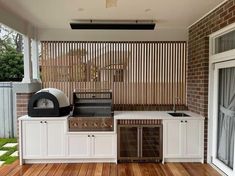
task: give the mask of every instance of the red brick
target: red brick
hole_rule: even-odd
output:
[[[27,110],[28,102],[30,98],[33,94],[31,93],[17,93],[16,98],[17,115],[17,117],[24,116],[22,115],[26,115],[28,114]]]
[[[231,6],[228,10],[230,12],[234,12],[235,10],[235,5]]]
[[[234,22],[235,22],[235,16],[234,16],[228,20],[229,25],[230,24]]]
[[[205,124],[205,129],[208,125],[207,119],[208,103],[208,85],[209,63],[209,40],[208,36],[212,33],[215,32],[228,25],[235,22],[235,5],[234,0],[228,0],[226,3],[219,7],[211,13],[197,23],[190,27],[189,31],[188,52],[188,63],[187,86],[187,101],[188,109],[192,111],[200,114],[206,117]],[[204,145],[205,158],[206,160],[207,154],[207,128],[205,131],[205,147]]]

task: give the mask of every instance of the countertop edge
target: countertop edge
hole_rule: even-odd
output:
[[[171,111],[115,111],[114,115],[114,119],[116,120],[120,120],[137,119],[154,119],[171,120],[178,120],[182,119],[186,120],[187,119],[196,120],[200,119],[203,120],[206,118],[198,114],[194,113],[190,111],[176,111],[179,112],[185,113],[191,116],[189,117],[174,117],[168,114],[169,112],[173,112]]]
[[[67,120],[69,117],[69,115],[60,117],[31,117],[27,115],[25,115],[18,118],[19,121],[24,120],[40,120],[38,119],[43,120],[53,120],[51,121],[60,120]]]
[[[145,119],[151,119],[170,120],[178,120],[182,119],[185,120],[187,119],[196,120],[200,119],[203,120],[206,118],[198,114],[194,113],[190,111],[179,111],[177,112],[182,112],[187,114],[191,116],[189,117],[174,117],[168,114],[169,112],[173,112],[171,111],[114,111],[114,120],[128,120],[134,119],[138,120]],[[18,118],[19,121],[24,120],[39,120],[37,119],[44,120],[67,120],[69,117],[69,115],[61,117],[31,117],[27,115],[25,115]]]

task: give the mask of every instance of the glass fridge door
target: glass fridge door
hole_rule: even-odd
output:
[[[152,159],[160,158],[161,156],[161,127],[159,126],[144,126],[146,127],[142,127],[142,140],[141,153],[143,158],[154,158]]]
[[[129,158],[134,158],[132,159],[138,158],[139,154],[139,149],[138,145],[139,141],[138,136],[139,138],[138,127],[139,126],[120,126],[119,129],[119,158],[124,158],[128,159]]]

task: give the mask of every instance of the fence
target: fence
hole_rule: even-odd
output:
[[[13,137],[14,133],[14,128],[13,111],[13,94],[12,83],[10,82],[0,82],[0,138],[6,138]]]
[[[171,105],[174,103],[175,97],[179,97],[181,101],[177,103],[185,106],[186,102],[186,42],[68,42],[64,41],[60,42],[43,41],[42,45],[41,72],[43,87],[54,87],[60,89],[65,92],[71,101],[74,89],[81,91],[108,89],[113,91],[113,95],[114,105],[123,107],[119,109],[124,109],[129,106],[132,107],[142,106]]]

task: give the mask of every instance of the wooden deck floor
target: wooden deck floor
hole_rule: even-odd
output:
[[[207,164],[185,163],[169,163],[165,164],[147,163],[124,163],[116,165],[117,164],[101,164],[103,163],[95,164],[40,164],[26,165],[20,166],[17,160],[16,162],[10,165],[6,165],[0,168],[0,176],[22,176],[20,175],[29,176],[62,176],[60,175],[67,176],[220,176],[211,166]]]

